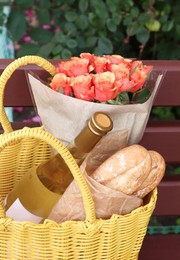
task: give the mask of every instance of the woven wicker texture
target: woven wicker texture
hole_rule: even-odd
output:
[[[26,56],[15,61],[7,67],[1,76],[0,81],[0,106],[0,120],[5,131],[0,137],[0,194],[1,198],[0,211],[0,260],[11,259],[25,260],[29,259],[62,260],[88,259],[97,260],[101,259],[116,260],[133,260],[138,259],[138,255],[146,232],[149,219],[155,207],[157,196],[157,188],[146,198],[143,206],[124,216],[114,215],[109,220],[96,219],[93,201],[90,191],[75,161],[67,149],[61,142],[41,128],[35,128],[33,129],[25,128],[21,130],[13,131],[9,122],[4,112],[3,103],[3,99],[5,86],[9,78],[16,68],[30,63],[34,63],[46,69],[52,76],[54,73],[54,67],[48,62],[41,58],[33,56]],[[43,224],[36,224],[29,222],[18,222],[6,217],[3,205],[3,201],[5,197],[27,170],[33,166],[37,165],[51,156],[51,147],[53,147],[64,159],[72,173],[80,189],[82,196],[86,214],[86,221],[69,221],[59,224],[47,219]]]

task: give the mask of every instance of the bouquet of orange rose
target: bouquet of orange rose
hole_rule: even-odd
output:
[[[152,66],[146,66],[140,61],[133,61],[129,59],[125,59],[118,55],[105,55],[102,57],[87,53],[81,53],[80,58],[74,57],[68,61],[64,61],[59,64],[56,71],[56,75],[51,80],[50,86],[53,90],[83,100],[97,102],[101,103],[104,102],[108,104],[114,104],[119,105],[133,103],[137,103],[148,100],[149,94],[149,89],[144,87],[145,82],[152,69]],[[141,91],[141,100],[138,100],[138,98]],[[135,95],[128,95],[131,93],[135,93]],[[142,98],[142,90],[144,94]]]
[[[106,113],[113,119],[113,131],[128,129],[128,144],[138,143],[141,139],[143,135],[155,95],[162,79],[162,74],[152,70],[152,66],[147,66],[138,60],[126,59],[119,55],[110,55],[98,56],[88,53],[83,53],[78,57],[72,57],[70,60],[60,61],[56,69],[56,73],[53,78],[50,78],[48,83],[43,84],[41,81],[29,74],[30,87],[34,98],[38,113],[45,129],[58,138],[66,144],[71,143],[85,125],[94,112],[101,111]]]

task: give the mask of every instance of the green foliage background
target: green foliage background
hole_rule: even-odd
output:
[[[126,57],[134,57],[144,59],[180,59],[180,53],[178,50],[178,44],[180,40],[180,5],[179,0],[116,0],[38,0],[17,0],[12,3],[6,0],[1,2],[1,6],[8,3],[12,5],[11,13],[8,22],[8,28],[11,36],[16,45],[20,46],[16,53],[17,57],[29,54],[33,54],[40,55],[46,58],[61,59],[65,59],[71,56],[79,55],[82,52],[89,52],[97,54],[119,54]],[[36,24],[29,23],[24,11],[32,10],[37,19]],[[25,34],[31,38],[31,42],[25,42],[23,38]],[[42,25],[50,25],[50,29],[44,29]]]

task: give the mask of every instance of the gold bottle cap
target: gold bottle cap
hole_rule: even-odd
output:
[[[111,131],[113,127],[113,123],[110,117],[106,114],[102,112],[95,112],[90,120],[88,125],[90,129],[94,134],[102,136],[106,134],[107,132]]]

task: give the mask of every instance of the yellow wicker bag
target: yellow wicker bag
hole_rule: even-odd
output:
[[[56,260],[94,259],[98,260],[102,259],[107,260],[133,260],[138,259],[138,255],[146,232],[149,219],[155,207],[157,195],[157,188],[147,196],[143,206],[124,216],[118,215],[114,215],[108,220],[96,219],[93,200],[89,188],[82,175],[80,170],[72,156],[64,145],[60,141],[40,127],[36,128],[25,128],[21,130],[13,131],[10,123],[5,114],[3,106],[4,89],[7,81],[16,68],[30,63],[34,63],[41,66],[53,75],[55,71],[54,65],[41,58],[32,56],[27,56],[14,61],[5,69],[0,78],[0,120],[4,129],[4,133],[0,137],[0,196],[1,200],[0,207],[0,259],[20,260],[35,259]],[[64,158],[78,185],[82,195],[86,216],[85,221],[67,221],[61,224],[58,224],[51,220],[47,220],[42,224],[36,224],[29,222],[18,222],[6,216],[3,205],[3,200],[21,177],[30,168],[37,165],[51,156],[51,146]]]

